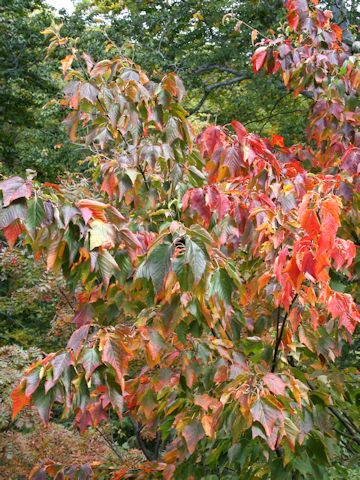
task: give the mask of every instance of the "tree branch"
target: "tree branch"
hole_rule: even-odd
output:
[[[129,418],[133,426],[135,434],[139,447],[148,461],[151,461],[156,460],[155,455],[150,452],[147,448],[143,439],[141,436],[141,432],[142,428],[138,423],[129,416]]]
[[[190,111],[190,115],[197,113],[204,103],[206,99],[210,92],[218,88],[219,88],[237,83],[239,83],[245,80],[248,80],[252,78],[251,75],[248,75],[244,74],[233,78],[217,82],[213,84],[207,85],[204,88],[204,93],[202,97],[196,106],[191,110]]]
[[[161,433],[158,431],[157,430],[156,437],[155,449],[154,453],[155,459],[156,461],[158,459],[161,446]]]
[[[343,412],[339,413],[334,407],[330,406],[327,407],[330,411],[339,421],[345,428],[352,439],[354,441],[359,445],[360,445],[360,439],[345,420]]]
[[[249,75],[249,74],[234,68],[225,66],[218,64],[208,64],[199,67],[194,70],[194,74],[199,74],[204,72],[208,72],[216,69],[222,72],[230,73],[239,76]]]
[[[278,324],[277,327],[277,333],[273,359],[271,368],[271,372],[274,373],[276,369],[278,352],[282,339],[286,322],[287,319],[292,307],[294,304],[297,298],[298,294],[295,294],[295,295],[289,307],[289,309],[286,313],[282,322],[280,333],[278,330]]]
[[[308,110],[299,109],[295,109],[297,110],[284,111],[276,112],[271,115],[263,116],[265,117],[256,118],[248,122],[244,122],[243,125],[246,126],[253,123],[259,122],[273,118],[277,116],[284,115],[289,115],[295,113],[306,113],[307,111]]]

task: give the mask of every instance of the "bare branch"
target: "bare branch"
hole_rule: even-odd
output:
[[[210,92],[216,89],[237,83],[239,83],[245,80],[248,80],[252,78],[251,75],[244,74],[233,78],[217,82],[213,84],[207,85],[204,88],[204,93],[202,97],[196,106],[191,110],[190,111],[190,115],[197,113],[202,106],[206,100],[206,99]]]
[[[207,64],[199,67],[194,70],[194,74],[199,74],[204,72],[208,72],[214,70],[219,70],[219,71],[233,74],[237,76],[249,75],[249,74],[234,68],[218,64]]]

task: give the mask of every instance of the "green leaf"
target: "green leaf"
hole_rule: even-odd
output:
[[[192,271],[194,278],[195,284],[199,283],[205,271],[207,264],[207,258],[205,253],[199,245],[187,237],[186,242],[185,260],[189,265]]]
[[[108,284],[110,280],[111,277],[118,271],[119,271],[119,267],[115,260],[112,256],[107,250],[102,250],[104,251],[99,252],[98,263],[99,269],[105,283]]]
[[[228,457],[231,464],[235,464],[236,463],[241,451],[241,445],[239,444],[234,444],[236,445],[232,445],[228,451]]]
[[[236,270],[235,266],[234,266],[230,264],[232,263],[228,262],[224,265],[224,267],[227,273],[239,290],[241,293],[244,289],[244,288],[241,280]]]
[[[100,354],[98,350],[94,348],[89,348],[84,351],[81,362],[85,370],[86,374],[85,378],[88,380],[97,367],[101,365],[101,361]]]
[[[195,224],[190,227],[189,231],[189,236],[205,244],[211,245],[213,241],[213,239],[209,232],[199,225]]]
[[[185,262],[185,256],[183,255],[178,255],[173,262],[173,268],[177,278],[180,284],[181,289],[185,291],[190,290],[191,286],[190,285],[189,278],[191,278],[190,268],[188,264],[186,263]]]
[[[178,124],[177,120],[173,117],[170,117],[166,125],[166,132],[165,130],[167,143],[170,145],[177,139],[182,139],[182,135],[180,130]]]
[[[136,278],[144,278],[151,279],[156,293],[158,293],[162,290],[164,281],[165,275],[169,272],[171,264],[170,260],[172,251],[172,244],[166,242],[156,247],[145,261],[139,268],[136,275]]]
[[[227,273],[224,269],[220,269],[214,271],[211,276],[208,287],[207,295],[208,297],[217,296],[226,304],[229,305],[231,304],[231,296],[233,288],[233,283]]]
[[[33,233],[37,227],[40,226],[43,219],[45,215],[44,205],[41,199],[37,198],[33,198],[28,203],[28,211],[27,215],[26,224],[27,228]]]
[[[46,395],[43,387],[34,392],[32,396],[32,402],[36,407],[43,422],[46,424],[49,422],[50,411],[55,397],[55,389],[51,389]]]

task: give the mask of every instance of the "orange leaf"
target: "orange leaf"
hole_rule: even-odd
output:
[[[12,247],[14,246],[18,237],[24,229],[23,225],[18,221],[20,220],[17,220],[8,226],[3,228],[3,232],[6,239],[9,245]]]
[[[301,226],[309,235],[312,238],[316,237],[320,232],[320,222],[315,211],[311,209],[308,209],[304,211],[299,219]]]
[[[10,396],[12,400],[12,418],[14,419],[22,409],[26,406],[30,404],[30,397],[25,395],[26,383],[25,379],[11,392]]]
[[[342,37],[343,33],[342,29],[339,25],[335,24],[331,24],[330,26],[331,30],[335,33],[336,37],[336,38],[338,41],[342,41]]]
[[[276,134],[273,134],[271,138],[271,144],[274,146],[285,147],[284,139],[285,138],[281,136]]]
[[[68,55],[64,58],[61,61],[63,71],[63,75],[65,75],[67,71],[70,67],[74,59],[74,55],[70,55],[72,54]]]
[[[273,275],[268,272],[265,272],[258,280],[257,285],[258,289],[258,293],[267,285],[269,281],[272,276]]]

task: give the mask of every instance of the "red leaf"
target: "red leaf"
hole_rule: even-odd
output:
[[[339,318],[339,327],[343,326],[347,329],[350,334],[353,334],[357,324],[360,322],[360,315],[354,302],[351,295],[338,292],[334,292],[329,301],[328,306],[328,311],[330,312],[334,319]]]
[[[286,386],[285,382],[277,375],[273,373],[268,373],[264,376],[263,381],[266,386],[267,386],[270,391],[276,395],[284,395]]]
[[[215,151],[221,147],[225,147],[225,141],[226,137],[223,131],[219,127],[215,126],[208,126],[204,131],[198,138],[198,141],[202,155],[211,158]]]
[[[334,260],[334,265],[336,270],[338,270],[346,264],[347,269],[351,264],[356,254],[356,247],[354,243],[349,240],[345,240],[337,238],[335,241],[335,246],[332,252],[332,256]]]
[[[265,62],[267,55],[267,47],[263,46],[258,48],[255,52],[252,57],[252,61],[253,71],[256,73],[262,68]]]
[[[190,205],[191,210],[195,210],[199,217],[203,219],[208,226],[211,216],[211,210],[209,206],[206,202],[204,190],[200,188],[196,189],[189,189],[185,194],[183,198],[183,211],[187,209]]]
[[[241,171],[241,167],[243,166],[242,157],[241,159],[239,148],[235,147],[236,146],[232,146],[226,150],[225,158],[223,164],[227,166],[228,166],[230,173],[233,177],[240,175]]]
[[[356,147],[349,147],[344,154],[341,161],[341,168],[348,173],[352,175],[355,174],[360,173],[360,148]]]
[[[117,179],[114,173],[110,173],[105,176],[101,186],[101,191],[103,191],[107,193],[111,200],[112,199],[113,199],[115,189],[117,185]]]
[[[245,127],[239,122],[235,120],[234,119],[231,123],[231,125],[233,128],[237,136],[238,142],[239,140],[240,144],[247,135],[247,131]]]
[[[102,354],[102,360],[107,363],[113,367],[119,380],[123,393],[125,389],[124,373],[125,374],[127,370],[127,358],[126,353],[123,349],[121,343],[115,335],[109,335],[104,347]]]
[[[84,325],[74,331],[69,340],[67,346],[68,349],[72,349],[74,351],[75,355],[77,355],[79,351],[82,344],[86,338],[87,337],[90,326],[88,325]]]
[[[278,423],[282,423],[284,418],[283,414],[278,405],[275,404],[267,398],[263,397],[259,397],[250,408],[254,421],[258,421],[263,427],[267,436],[270,437],[276,424]]]
[[[207,394],[204,394],[200,395],[196,395],[194,398],[194,404],[200,406],[203,410],[208,411],[210,406],[211,407],[215,407],[220,403],[215,398],[211,397]]]
[[[294,31],[296,31],[299,23],[299,16],[297,12],[295,11],[291,11],[287,16],[289,27]]]

